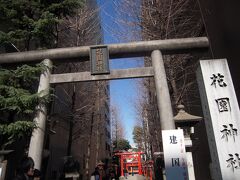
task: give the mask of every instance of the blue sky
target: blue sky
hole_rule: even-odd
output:
[[[123,80],[114,80],[110,81],[110,99],[111,104],[116,104],[119,108],[121,118],[124,126],[126,138],[130,141],[130,144],[133,144],[132,136],[132,132],[133,128],[136,123],[137,116],[135,110],[133,106],[134,104],[134,100],[137,96],[136,91],[136,79],[125,79]],[[116,13],[113,7],[112,0],[98,0],[98,4],[100,5],[101,9],[101,22],[103,26],[104,38],[104,44],[121,43],[121,38],[115,37],[113,33],[110,33],[110,31],[119,30],[116,28],[121,28],[124,32],[124,27],[120,27],[115,23],[114,19],[118,18]],[[110,61],[110,69],[121,69],[132,68],[136,67],[143,66],[142,58],[125,58],[123,59],[115,59]],[[126,28],[126,32],[130,31]],[[107,28],[112,28],[111,30]]]
[[[131,144],[133,144],[132,137],[132,132],[133,128],[136,123],[136,114],[134,106],[134,100],[137,96],[136,91],[136,79],[124,79],[122,80],[114,80],[110,81],[110,88],[111,104],[116,104],[119,108],[120,112],[120,116],[122,120],[124,126],[126,138],[130,141]],[[121,65],[121,61],[125,64],[124,68],[136,67],[137,62],[133,60],[122,59],[122,60],[115,60],[114,63],[111,63],[111,68],[114,69],[120,69]]]

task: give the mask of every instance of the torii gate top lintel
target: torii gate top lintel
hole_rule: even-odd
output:
[[[196,37],[192,38],[172,39],[161,40],[143,41],[116,44],[110,44],[106,46],[108,46],[110,58],[120,58],[125,56],[129,57],[130,56],[140,56],[147,53],[151,53],[154,50],[161,50],[162,53],[171,54],[184,53],[187,51],[199,49],[207,49],[209,46],[208,38],[204,37]],[[37,50],[24,52],[8,53],[0,54],[0,64],[16,63],[29,62],[38,62],[44,59],[51,59],[51,61],[59,61],[64,60],[70,62],[77,58],[83,58],[89,56],[89,50],[91,46],[82,46],[80,47],[76,47],[62,48],[43,50]]]
[[[119,44],[111,44],[107,45],[110,58],[126,55],[128,56],[132,54],[151,53],[152,67],[147,67],[135,69],[113,70],[109,74],[95,75],[91,75],[90,72],[81,72],[81,74],[72,73],[64,74],[51,75],[50,68],[48,68],[40,75],[39,92],[43,91],[48,92],[51,83],[55,83],[76,82],[83,81],[106,80],[124,78],[147,77],[153,76],[155,82],[160,123],[163,130],[171,129],[175,129],[175,124],[174,124],[172,108],[164,65],[162,53],[168,52],[177,53],[183,53],[187,50],[192,51],[198,49],[207,49],[209,45],[208,39],[205,37],[196,37],[194,38],[175,39],[148,41],[134,42]],[[37,62],[43,60],[50,67],[51,65],[51,61],[56,62],[63,60],[70,62],[72,62],[74,58],[87,58],[89,55],[91,46],[84,46],[80,47],[76,47],[53,49],[37,51],[33,51],[13,53],[0,54],[0,64],[9,63]],[[46,105],[41,105],[41,109],[36,115],[35,120],[38,125],[39,123],[39,128],[33,131],[33,133],[30,144],[29,152],[29,156],[33,158],[35,162],[35,166],[37,169],[41,169],[42,153],[43,147],[45,126],[47,117],[46,118],[47,110]]]

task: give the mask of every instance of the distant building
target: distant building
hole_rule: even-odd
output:
[[[46,142],[46,148],[49,153],[49,155],[43,163],[43,168],[46,173],[46,178],[53,180],[58,179],[62,176],[64,176],[64,164],[70,156],[79,163],[80,179],[88,179],[87,175],[91,174],[96,166],[100,162],[107,163],[111,156],[110,145],[111,140],[110,133],[110,114],[109,110],[110,102],[109,98],[110,94],[109,89],[109,83],[104,81],[99,82],[84,82],[64,84],[58,84],[54,86],[56,97],[51,107],[49,129],[49,135]],[[95,0],[90,0],[85,7],[79,10],[78,15],[69,19],[62,23],[59,29],[67,29],[59,34],[59,47],[82,46],[86,45],[103,44],[103,38],[100,24],[99,13],[96,9],[97,5]],[[68,64],[60,64],[54,69],[54,73],[64,73],[90,71],[90,65],[89,60],[84,62],[76,62]]]

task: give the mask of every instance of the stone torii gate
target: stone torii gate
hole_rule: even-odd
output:
[[[90,46],[75,47],[69,48],[63,48],[44,50],[13,53],[0,54],[0,64],[13,63],[19,63],[38,62],[44,60],[43,62],[50,68],[41,74],[38,92],[43,91],[47,94],[50,84],[61,83],[87,81],[112,80],[115,79],[138,78],[145,77],[154,77],[157,95],[157,100],[162,130],[176,129],[175,128],[171,103],[164,66],[163,58],[162,54],[173,54],[184,53],[196,50],[205,50],[209,47],[209,43],[207,37],[197,37],[195,38],[172,39],[166,40],[145,41],[107,45],[109,51],[109,55],[111,59],[126,57],[134,57],[146,55],[151,56],[152,62],[152,67],[147,67],[118,70],[110,70],[110,74],[98,75],[93,75],[89,72],[85,72],[61,74],[51,74],[52,62],[72,62],[76,60],[76,58],[83,58],[85,59],[89,57]],[[42,155],[44,138],[47,110],[45,105],[39,105],[39,109],[34,120],[35,120],[39,127],[39,128],[33,131],[29,149],[29,155],[34,159],[36,168],[39,169],[41,168]]]

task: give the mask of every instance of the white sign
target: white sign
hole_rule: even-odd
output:
[[[207,132],[211,155],[212,161],[212,170],[213,178],[217,180],[240,180],[240,136],[239,132],[240,126],[240,115],[239,108],[231,77],[226,59],[219,59],[217,60],[200,60],[200,68],[197,75],[201,98],[204,115],[204,118]]]
[[[179,130],[163,130],[162,133],[163,145],[164,157],[165,165],[165,169],[167,180],[188,180],[187,164],[185,147],[183,131],[182,129],[177,129]]]

